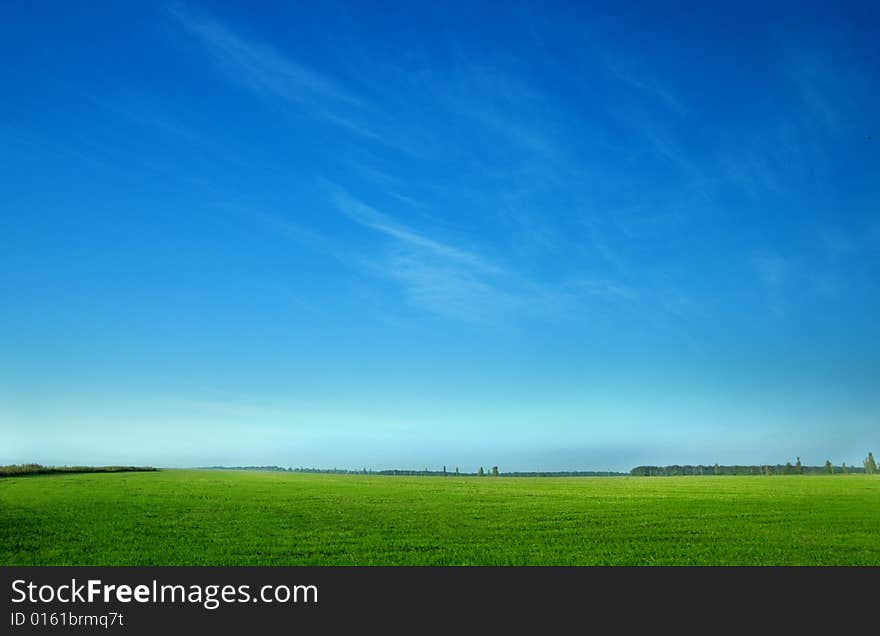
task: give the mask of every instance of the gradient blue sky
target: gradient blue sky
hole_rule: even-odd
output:
[[[880,450],[880,51],[878,4],[679,5],[556,3],[365,3],[172,4],[8,2],[0,11],[0,463],[268,464],[381,468],[622,469],[643,463],[694,463],[859,462],[869,449]]]

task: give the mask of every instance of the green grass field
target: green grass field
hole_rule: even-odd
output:
[[[0,565],[660,565],[725,564],[770,565],[880,565],[880,476],[673,477],[661,478],[508,478],[400,477],[170,470],[151,473],[49,475],[0,479]]]

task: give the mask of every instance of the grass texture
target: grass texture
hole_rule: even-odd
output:
[[[165,470],[156,472],[60,474],[0,479],[0,565],[880,565],[880,476],[859,475],[743,477],[579,478],[398,477],[254,472]]]

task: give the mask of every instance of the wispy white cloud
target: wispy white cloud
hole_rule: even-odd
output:
[[[399,223],[387,215],[364,203],[351,195],[339,186],[325,182],[324,186],[328,191],[335,206],[347,216],[361,225],[392,238],[406,246],[431,253],[435,256],[460,265],[469,267],[481,272],[496,274],[501,273],[501,269],[477,254],[439,241]]]
[[[818,123],[828,131],[836,134],[840,132],[842,127],[840,109],[834,97],[839,91],[837,75],[822,58],[812,51],[808,52],[802,50],[797,52],[789,51],[789,58],[783,72],[794,86],[802,104],[813,121]]]
[[[874,128],[876,121],[873,105],[877,95],[876,68],[854,44],[850,38],[832,30],[823,30],[805,38],[793,38],[789,33],[778,36],[780,77],[786,80],[800,103],[800,108],[788,113],[789,118],[796,116],[805,131],[804,137],[821,139],[822,133],[833,138],[858,130],[868,131]]]
[[[219,22],[205,17],[199,17],[176,6],[169,13],[188,31],[197,38],[214,57],[218,64],[225,67],[237,81],[245,82],[254,89],[271,93],[296,101],[319,97],[349,104],[359,104],[360,100],[337,83],[281,54],[271,46],[259,42],[246,40]]]
[[[643,117],[634,119],[633,125],[637,132],[648,142],[648,146],[651,150],[680,171],[687,180],[691,188],[707,191],[716,183],[716,178],[703,162],[693,157],[693,153],[689,153],[674,136],[651,119]]]
[[[607,300],[628,301],[635,301],[639,296],[638,291],[634,288],[623,283],[603,278],[591,277],[582,278],[570,283],[569,287],[577,292],[600,298]]]
[[[565,316],[587,315],[601,303],[639,301],[640,293],[635,287],[610,277],[581,275],[554,283],[507,268],[501,268],[479,253],[455,247],[407,227],[333,184],[323,183],[337,209],[356,223],[391,239],[391,244],[358,264],[366,270],[398,283],[412,304],[439,316],[469,322],[480,323],[541,317],[559,319]]]
[[[427,205],[417,197],[410,194],[411,182],[394,175],[385,170],[378,168],[374,165],[374,157],[370,157],[365,160],[358,160],[347,156],[345,164],[365,181],[375,187],[380,189],[390,197],[405,204],[422,215],[427,215]],[[433,187],[437,188],[436,183]]]
[[[626,85],[642,94],[651,96],[660,104],[677,115],[684,116],[688,113],[688,109],[680,98],[670,87],[655,76],[645,72],[637,71],[633,62],[625,60],[618,55],[613,55],[609,52],[604,52],[605,69],[614,77]]]
[[[765,142],[757,143],[754,148],[745,148],[739,147],[725,151],[719,160],[719,171],[722,179],[748,195],[751,199],[760,200],[768,194],[782,194],[785,190],[779,175],[779,148],[769,148]],[[746,143],[741,140],[741,145]]]
[[[385,237],[392,241],[361,264],[370,271],[393,281],[402,287],[410,303],[439,316],[475,323],[491,321],[534,308],[534,290],[530,291],[528,282],[502,268],[475,251],[454,246],[413,229],[360,200],[337,185],[324,182],[323,186],[337,209],[352,221]]]
[[[278,99],[300,106],[311,116],[370,139],[379,140],[380,136],[357,116],[357,111],[366,105],[364,100],[339,82],[292,59],[271,45],[241,35],[217,20],[184,9],[178,6],[169,10],[170,15],[198,42],[213,61],[231,81],[266,98]]]
[[[512,116],[496,105],[472,101],[456,101],[454,109],[458,112],[471,118],[480,125],[504,138],[510,143],[535,155],[561,163],[564,161],[565,152],[560,144],[548,134],[538,128]]]
[[[473,271],[434,259],[425,259],[416,254],[397,253],[391,256],[385,264],[385,273],[403,285],[411,302],[441,316],[471,322],[482,322],[518,311],[523,307],[524,299],[517,293],[506,290]]]
[[[630,266],[625,257],[621,254],[619,250],[612,247],[601,228],[600,221],[595,215],[584,217],[583,222],[586,227],[589,249],[599,255],[604,262],[619,274],[626,275],[630,272]]]
[[[257,221],[278,234],[312,248],[332,255],[334,251],[332,243],[326,236],[308,227],[277,215],[246,206],[234,206],[234,211],[244,216]]]
[[[475,126],[492,136],[522,159],[530,159],[551,162],[557,170],[565,168],[572,160],[569,150],[556,129],[562,118],[555,101],[547,95],[534,83],[501,61],[471,57],[460,47],[456,52],[454,69],[445,74],[434,74],[419,87],[426,97],[452,114],[464,119],[468,126]]]

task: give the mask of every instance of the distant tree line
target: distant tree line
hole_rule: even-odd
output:
[[[123,466],[46,466],[32,463],[26,464],[0,466],[0,477],[5,477],[62,473],[88,473],[133,472],[155,471],[159,470],[153,467]]]
[[[771,465],[680,465],[662,466],[644,465],[635,467],[627,473],[612,471],[528,471],[500,472],[498,466],[493,466],[487,471],[480,467],[474,472],[461,472],[457,466],[454,472],[447,472],[445,465],[442,470],[386,469],[382,470],[299,467],[286,467],[275,465],[249,466],[207,466],[200,469],[335,474],[368,474],[392,476],[448,476],[481,477],[485,476],[504,477],[601,477],[626,476],[763,475],[818,474],[877,474],[877,465],[873,454],[869,452],[861,467],[849,466],[845,463],[837,467],[828,459],[823,466],[802,466],[799,456],[794,464],[790,463]],[[27,464],[0,466],[0,477],[63,473],[140,472],[159,470],[148,466],[48,466],[33,463]]]
[[[660,466],[644,465],[633,468],[628,473],[612,471],[530,471],[500,472],[497,465],[487,470],[481,466],[474,472],[462,472],[457,466],[452,473],[444,465],[442,470],[388,469],[383,470],[300,467],[286,467],[274,465],[254,466],[209,466],[202,469],[337,474],[366,474],[392,476],[419,476],[510,477],[570,477],[655,476],[743,475],[843,474],[877,474],[877,467],[873,455],[869,452],[861,467],[842,465],[836,468],[829,459],[823,466],[803,466],[800,457],[793,463],[770,465],[682,465]],[[111,469],[152,470],[120,467],[106,467]]]
[[[829,459],[823,466],[807,466],[791,463],[771,465],[685,465],[655,466],[643,465],[631,469],[630,474],[634,476],[689,476],[712,475],[797,475],[836,474],[876,474],[876,467],[872,470],[867,467],[863,468],[845,465],[834,466]]]

